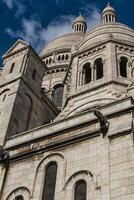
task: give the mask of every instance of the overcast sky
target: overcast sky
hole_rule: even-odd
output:
[[[0,58],[16,40],[20,38],[30,43],[35,49],[38,52],[51,40],[58,36],[72,31],[71,26],[72,22],[79,13],[80,12],[86,17],[88,26],[88,30],[90,30],[95,26],[101,23],[100,18],[102,9],[104,8],[108,1],[109,0],[0,0],[0,43],[1,47]],[[133,14],[134,6],[134,0],[111,0],[110,2],[112,6],[116,9],[118,16],[118,21],[122,23],[126,24],[134,29],[134,18]]]

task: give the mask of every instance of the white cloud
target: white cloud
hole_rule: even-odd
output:
[[[15,31],[9,28],[6,29],[6,32],[10,37],[15,38],[21,37],[24,40],[28,42],[38,51],[46,44],[57,37],[70,32],[72,31],[71,28],[72,23],[76,16],[68,15],[70,16],[61,16],[57,19],[52,21],[46,28],[42,27],[42,24],[38,21],[34,19],[23,19],[22,22],[21,27],[19,30]],[[91,30],[92,28],[100,23],[100,14],[98,10],[94,7],[90,5],[88,5],[84,8],[82,8],[83,12],[87,15],[87,20],[88,30]]]
[[[13,9],[14,5],[14,0],[3,0],[3,3],[5,3],[9,9]]]
[[[26,8],[20,0],[2,0],[2,2],[6,4],[7,7],[11,10],[15,8],[16,10],[15,15],[16,17],[24,13],[26,9]]]
[[[61,6],[63,4],[64,0],[55,0],[55,2],[57,6]]]

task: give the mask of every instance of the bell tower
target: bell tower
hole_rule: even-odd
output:
[[[50,102],[46,100],[46,97],[42,94],[41,89],[42,82],[44,74],[46,67],[45,65],[29,44],[19,39],[6,53],[3,57],[3,64],[4,66],[1,74],[0,81],[0,126],[2,127],[0,130],[0,145],[3,145],[6,137],[9,137],[14,135],[42,125],[52,120],[56,115],[57,110]]]
[[[111,6],[109,2],[108,2],[107,6],[105,8],[102,13],[102,20],[103,24],[110,23],[114,23],[116,20],[116,15],[117,17],[115,9]]]
[[[82,33],[86,33],[87,27],[86,20],[80,13],[79,17],[76,18],[72,25],[73,32],[74,32],[77,33],[75,32]]]

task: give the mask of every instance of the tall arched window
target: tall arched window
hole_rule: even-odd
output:
[[[63,61],[65,57],[63,56],[65,55],[62,55],[62,59]]]
[[[75,187],[74,196],[74,200],[86,200],[87,186],[85,180],[80,180],[76,182]]]
[[[101,58],[97,58],[99,59],[95,60],[96,72],[96,79],[101,79],[103,76],[103,63]]]
[[[33,69],[32,78],[34,81],[36,78],[36,73],[37,75],[36,69]]]
[[[25,103],[23,109],[28,112],[24,112],[23,115],[23,120],[25,123],[25,130],[28,130],[31,117],[32,110],[33,104],[33,102],[31,98],[28,94],[25,94]]]
[[[19,195],[15,197],[15,200],[24,200],[23,196],[21,195]]]
[[[0,103],[4,102],[6,99],[8,95],[9,91],[9,89],[7,89],[3,91],[0,93]]]
[[[83,68],[84,84],[90,83],[88,82],[91,82],[91,70],[90,63],[86,63]]]
[[[59,62],[61,60],[61,56],[59,54],[58,59]]]
[[[9,73],[12,73],[14,69],[15,64],[14,62],[11,66]]]
[[[63,92],[63,88],[62,84],[58,84],[54,86],[52,96],[52,100],[57,107],[61,107],[62,105]]]
[[[67,53],[65,59],[68,60],[68,55]]]
[[[120,76],[127,78],[127,67],[128,59],[125,57],[121,57],[120,62],[120,66],[119,71],[120,69]]]
[[[54,200],[55,190],[56,181],[57,171],[57,164],[56,162],[53,162],[49,163],[46,169],[45,177],[44,181],[44,185],[43,190],[42,200]]]

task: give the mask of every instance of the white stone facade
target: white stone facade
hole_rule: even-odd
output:
[[[53,198],[53,200],[77,200],[76,195],[76,187],[80,180],[86,184],[85,197],[79,196],[78,200],[125,200],[134,199],[134,82],[134,31],[126,26],[116,22],[116,11],[109,5],[102,11],[102,24],[89,32],[85,34],[87,26],[84,17],[80,16],[73,22],[73,33],[62,36],[51,42],[42,50],[40,56],[36,54],[30,45],[22,40],[18,40],[7,52],[3,58],[3,63],[4,67],[1,73],[0,80],[0,200],[50,200],[48,196],[44,198],[44,193],[47,182],[46,174],[50,164],[55,163],[57,168]],[[55,105],[59,100],[60,104]]]

